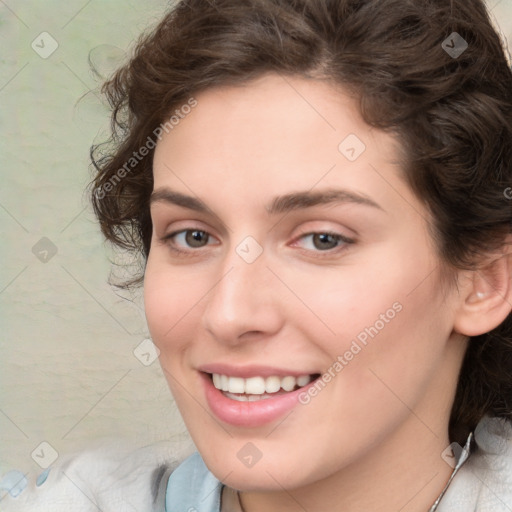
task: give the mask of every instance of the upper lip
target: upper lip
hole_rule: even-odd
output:
[[[305,370],[299,370],[287,369],[279,367],[275,367],[259,365],[254,364],[241,366],[234,366],[223,363],[212,363],[199,366],[198,370],[206,373],[213,374],[213,373],[223,375],[236,377],[247,378],[259,376],[263,377],[278,376],[291,376],[298,377],[304,375],[312,375],[320,373],[318,372],[312,372]]]

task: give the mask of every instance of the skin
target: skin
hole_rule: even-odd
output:
[[[246,512],[277,510],[427,511],[446,484],[452,469],[440,455],[449,446],[448,420],[467,339],[465,331],[481,331],[507,314],[503,306],[492,319],[472,296],[487,285],[472,274],[459,275],[459,288],[441,285],[439,258],[428,230],[430,216],[400,175],[399,140],[363,123],[355,101],[341,89],[323,82],[269,74],[242,87],[221,87],[196,94],[198,106],[157,144],[154,157],[154,190],[164,187],[202,200],[210,210],[203,212],[157,200],[151,206],[153,236],[145,274],[145,303],[148,325],[165,375],[190,434],[209,469],[228,486],[241,491],[241,501]],[[306,406],[298,404],[288,416],[258,428],[235,427],[218,420],[209,409],[196,368],[207,363],[273,365],[311,373],[323,373],[349,349],[353,340],[397,303],[403,308]],[[300,191],[318,192],[343,188],[370,198],[379,208],[352,202],[321,205],[270,215],[265,207],[277,196]],[[351,163],[337,147],[351,133],[365,143],[367,149]],[[248,235],[254,238],[264,251],[253,263],[246,263],[235,250]],[[260,460],[250,468],[241,463],[236,453],[249,441],[263,454]],[[207,232],[202,246],[190,247],[184,233],[162,242],[164,236],[187,229]],[[347,244],[335,237],[332,249],[316,243],[310,233],[335,233],[355,241]]]

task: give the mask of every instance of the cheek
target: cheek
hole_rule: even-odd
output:
[[[185,333],[190,331],[193,325],[197,325],[197,313],[200,308],[200,302],[206,291],[206,285],[202,285],[202,280],[196,279],[187,272],[180,271],[179,267],[172,267],[164,262],[160,256],[152,257],[151,252],[146,267],[144,282],[144,303],[147,322],[153,341],[159,349],[164,360],[169,352],[179,351],[185,343],[186,339]]]
[[[364,339],[365,329],[375,325],[380,332],[400,314],[401,306],[405,302],[411,302],[407,295],[417,284],[417,279],[402,268],[395,271],[391,266],[387,265],[383,268],[382,263],[369,260],[330,268],[323,267],[304,269],[282,269],[283,281],[287,282],[297,298],[292,297],[288,298],[294,305],[295,311],[290,312],[303,329],[310,334],[311,339],[323,338],[329,352],[344,349],[344,341],[354,338],[361,334],[360,338]]]
[[[449,313],[443,302],[431,255],[420,256],[421,251],[404,246],[398,251],[398,247],[381,248],[378,259],[360,260],[358,270],[351,264],[330,269],[319,269],[313,272],[300,272],[300,279],[284,269],[284,280],[295,283],[293,290],[307,305],[310,311],[297,309],[294,316],[301,331],[327,355],[326,361],[333,374],[343,374],[343,394],[349,389],[357,396],[366,395],[369,401],[378,404],[382,394],[392,396],[387,386],[400,392],[404,398],[415,398],[438,363],[450,332]],[[339,396],[344,402],[347,396]]]

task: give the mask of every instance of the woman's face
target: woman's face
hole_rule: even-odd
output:
[[[245,86],[219,88],[196,95],[197,106],[157,143],[154,158],[153,236],[145,276],[145,303],[148,325],[166,377],[193,440],[212,473],[230,485],[244,490],[298,488],[353,468],[403,452],[409,456],[417,447],[432,446],[438,458],[448,442],[447,422],[464,347],[461,337],[453,334],[456,294],[440,286],[440,266],[428,229],[428,213],[400,176],[396,139],[363,123],[354,100],[326,83],[268,75]]]

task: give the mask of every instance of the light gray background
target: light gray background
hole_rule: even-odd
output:
[[[168,3],[161,0],[70,0],[66,1],[0,0],[0,43],[2,50],[0,74],[0,227],[1,231],[0,300],[0,376],[0,475],[15,467],[31,475],[38,474],[46,460],[30,455],[45,441],[59,454],[82,449],[101,439],[124,439],[136,447],[164,439],[175,439],[177,450],[186,453],[193,449],[157,361],[146,367],[132,352],[148,335],[140,297],[121,298],[107,284],[112,259],[119,258],[105,246],[83,191],[91,177],[88,152],[90,144],[107,138],[108,112],[97,91],[101,81],[92,73],[88,61],[89,55],[101,74],[106,75],[122,60],[141,31],[157,22]],[[489,0],[489,5],[504,37],[512,38],[512,0]],[[58,249],[55,255],[43,253],[49,243],[39,241],[45,236]],[[51,40],[40,33],[48,32],[59,46],[49,57],[44,54],[51,49]],[[43,447],[47,458],[52,450]]]

